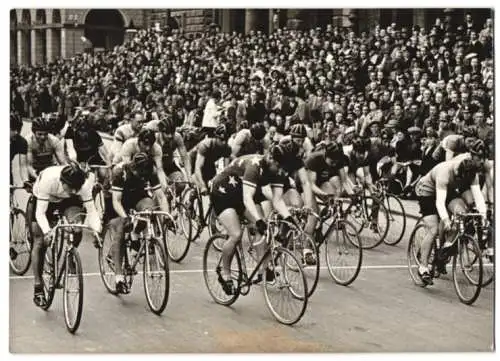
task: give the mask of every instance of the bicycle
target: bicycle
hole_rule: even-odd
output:
[[[175,231],[166,227],[165,227],[164,231],[166,234],[169,230],[171,234],[167,239],[167,251],[169,256],[174,262],[179,263],[186,257],[190,247],[192,236],[192,224],[189,215],[188,207],[182,202],[181,197],[178,196],[177,189],[190,184],[190,182],[184,181],[174,181],[170,182],[165,192],[173,218],[174,224],[178,221],[180,222],[180,226],[175,226]],[[182,232],[182,236],[178,233],[180,229]]]
[[[469,305],[473,304],[478,297],[482,287],[483,272],[482,255],[477,242],[471,235],[471,231],[470,222],[483,215],[477,213],[464,213],[455,215],[451,217],[452,229],[458,228],[458,233],[454,236],[452,244],[449,248],[445,248],[439,245],[439,237],[436,237],[433,242],[429,259],[431,280],[440,277],[439,265],[444,266],[453,258],[452,265],[453,281],[455,290],[460,301],[465,304]],[[426,225],[422,222],[417,224],[411,234],[407,250],[407,259],[409,272],[412,279],[415,284],[422,287],[427,286],[418,273],[418,268],[420,265],[420,247],[422,240],[426,235]],[[471,290],[470,294],[466,294],[467,290],[462,288],[462,284],[471,286]],[[459,279],[463,276],[464,280]]]
[[[80,223],[70,223],[66,217],[57,210],[53,214],[58,221],[52,230],[53,234],[51,242],[46,252],[44,265],[42,273],[42,279],[46,301],[43,309],[48,311],[53,301],[56,288],[63,288],[63,309],[66,327],[70,333],[75,333],[79,327],[83,310],[83,296],[84,292],[83,281],[83,274],[81,260],[78,250],[74,244],[74,229],[78,228],[91,230],[96,238],[100,237],[89,227]],[[71,295],[77,293],[76,300],[76,307],[70,305]],[[66,243],[62,259],[59,251],[63,246]],[[75,290],[71,285],[76,285]]]
[[[165,252],[165,235],[161,231],[162,227],[159,216],[172,218],[169,213],[154,210],[138,211],[131,210],[130,215],[133,225],[138,221],[142,221],[146,222],[146,228],[140,233],[138,241],[131,241],[129,233],[125,234],[125,255],[123,260],[122,269],[124,274],[127,287],[130,291],[134,278],[138,273],[136,269],[139,263],[143,263],[143,278],[145,295],[148,305],[153,313],[160,315],[164,310],[168,302],[170,283],[170,279],[168,258]],[[102,245],[99,249],[99,266],[101,278],[107,291],[114,295],[118,294],[114,281],[115,267],[111,254],[112,248],[114,246],[113,238],[108,225],[103,231]],[[148,277],[153,281],[158,278],[159,287],[155,287],[148,282]],[[158,299],[154,298],[154,289],[163,288],[159,292]]]
[[[389,179],[385,178],[380,178],[375,184],[377,188],[377,196],[382,202],[388,211],[389,221],[389,230],[391,233],[391,240],[386,236],[383,241],[385,244],[395,246],[401,241],[406,229],[406,213],[403,205],[399,197],[393,194],[388,191],[389,183]],[[393,227],[394,226],[400,226],[398,227]]]
[[[218,232],[216,224],[217,223],[212,204],[210,202],[205,213],[204,211],[202,195],[198,187],[192,183],[189,182],[181,197],[184,201],[183,202],[186,206],[192,225],[193,233],[191,238],[191,242],[195,241],[199,238],[205,227],[207,227],[209,232],[209,237]]]
[[[9,261],[11,270],[17,275],[24,275],[27,271],[31,263],[31,251],[33,242],[27,221],[26,212],[20,208],[20,205],[14,201],[14,191],[26,188],[23,186],[14,186],[10,185],[10,191],[11,195],[10,200],[10,220],[9,224],[10,228]]]
[[[236,285],[234,294],[228,296],[221,286],[222,252],[214,244],[226,241],[227,235],[217,234],[209,239],[204,250],[203,261],[203,272],[205,283],[210,294],[216,303],[227,306],[232,305],[240,295],[247,295],[250,291],[251,286],[261,282],[267,307],[278,322],[288,325],[292,325],[298,322],[304,314],[308,303],[308,295],[307,283],[302,266],[291,251],[280,245],[276,240],[281,224],[286,222],[290,227],[294,226],[274,215],[268,221],[268,228],[265,235],[260,239],[259,243],[253,243],[253,247],[264,241],[269,246],[249,276],[248,274],[246,257],[240,241],[238,244],[231,259],[231,273],[233,281]],[[265,265],[272,273],[274,280],[267,280],[267,276],[257,276],[260,268]],[[282,310],[278,310],[279,301],[287,298],[287,306]],[[272,298],[277,293],[282,294],[277,296],[277,301]],[[288,310],[293,314],[285,315]]]
[[[389,230],[389,219],[388,212],[382,202],[375,197],[366,194],[366,189],[357,188],[354,194],[343,197],[342,200],[348,203],[346,209],[342,211],[343,218],[349,221],[355,228],[360,240],[360,247],[371,250],[383,242]]]
[[[318,221],[313,236],[318,255],[318,273],[319,271],[319,256],[321,245],[325,244],[325,259],[329,273],[335,283],[345,286],[350,285],[357,277],[361,269],[363,256],[361,242],[358,234],[355,228],[350,222],[346,220],[342,208],[343,202],[350,200],[347,198],[333,197],[329,197],[325,203],[322,203],[326,206],[317,214],[310,209],[306,208],[300,209],[292,209],[291,211],[301,222],[305,223],[309,215],[314,216]]]
[[[494,233],[492,212],[489,210],[487,214],[487,220],[484,224],[477,219],[472,223],[478,244],[481,251],[482,258],[483,272],[482,287],[485,287],[492,283],[494,278],[494,262],[495,258],[494,253]]]

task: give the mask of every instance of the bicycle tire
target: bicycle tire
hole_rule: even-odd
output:
[[[345,220],[338,220],[336,224],[329,228],[328,232],[325,236],[325,259],[329,273],[335,283],[345,286],[350,285],[358,276],[361,269],[363,257],[362,247],[356,245],[362,243],[358,235],[355,231],[355,227],[349,222]],[[330,253],[329,250],[333,247],[332,240],[330,240],[330,235],[336,234],[336,238],[338,241],[340,232],[342,233],[344,241],[337,242],[340,248],[338,252],[343,252],[341,254],[345,254],[349,250],[346,248],[352,248],[349,253],[353,254],[353,266],[348,265],[346,266],[339,265],[339,262],[329,258]],[[354,270],[351,275],[347,277],[343,277],[338,274],[345,268]],[[357,241],[353,241],[351,237],[356,237]],[[353,231],[350,232],[346,229],[350,227]]]
[[[118,294],[114,280],[115,276],[114,264],[112,265],[107,259],[110,253],[113,243],[113,239],[111,236],[109,227],[106,225],[103,231],[102,244],[98,249],[99,272],[100,272],[101,279],[107,291],[114,295]]]
[[[281,261],[281,274],[275,269],[275,280],[271,281],[263,280],[262,283],[266,304],[270,312],[278,322],[288,325],[292,325],[298,322],[303,316],[307,307],[308,299],[307,280],[301,265],[292,252],[285,248],[281,247],[276,247],[271,252],[271,258],[275,266],[277,262]],[[300,304],[295,315],[291,317],[284,316],[277,311],[270,299],[272,283],[277,284],[280,280],[280,276],[286,277],[285,286],[276,287],[279,291],[286,289],[291,295],[291,298],[295,300]],[[290,276],[297,273],[297,286],[292,287],[288,284],[290,281]],[[295,267],[289,267],[291,263],[295,263]],[[283,256],[288,259],[283,260]]]
[[[396,196],[392,194],[387,194],[384,200],[387,202],[386,208],[388,212],[389,220],[389,227],[390,235],[394,236],[394,240],[388,241],[389,236],[384,237],[383,242],[388,245],[395,246],[401,241],[406,229],[406,225],[407,221],[406,214],[404,207],[400,199]],[[400,223],[401,225],[401,229],[399,233],[393,234],[391,229],[393,224]],[[399,208],[396,212],[392,212],[393,207]],[[391,206],[390,199],[394,200],[392,208]],[[395,222],[399,218],[400,222]],[[395,219],[394,215],[399,216]],[[384,201],[384,207],[385,203]]]
[[[45,307],[42,307],[43,310],[48,310],[52,304],[54,298],[55,292],[58,273],[58,261],[55,256],[56,256],[56,251],[58,239],[60,236],[60,232],[58,237],[55,238],[52,245],[46,249],[46,251],[42,273],[42,284],[43,284],[46,301]],[[47,253],[48,251],[53,262],[49,263],[47,259],[48,255]]]
[[[495,259],[494,255],[492,256],[488,256],[486,263],[484,257],[483,260],[483,270],[482,287],[486,287],[493,282],[495,274],[495,270],[494,263]],[[489,237],[493,237],[494,232],[491,225],[489,227],[488,233]],[[483,251],[488,247],[488,243],[492,244],[493,246],[493,242],[487,242],[482,245],[484,246],[479,248]]]
[[[301,261],[302,268],[307,280],[307,288],[308,292],[307,296],[311,297],[316,289],[319,280],[320,270],[319,250],[312,238],[301,229],[297,228],[290,239],[288,239],[287,245],[287,249],[293,252],[297,260]],[[306,247],[313,251],[313,256],[316,261],[316,265],[306,265],[304,258],[303,251]]]
[[[472,305],[478,298],[482,287],[482,277],[483,273],[481,252],[477,243],[471,236],[464,234],[459,236],[457,247],[457,254],[453,256],[453,263],[452,268],[453,278],[453,282],[457,295],[461,302],[468,305]],[[464,257],[461,252],[465,249],[471,249],[474,253],[473,263],[477,261],[478,263],[477,267],[472,266],[473,270],[476,267],[478,271],[477,279],[473,279],[464,269],[470,267],[470,265],[464,265]],[[475,289],[470,296],[466,296],[461,288],[460,289],[458,278],[459,268],[464,274],[468,282],[473,285]]]
[[[370,196],[364,196],[362,201],[362,209],[360,209],[361,214],[353,213],[352,210],[348,214],[346,219],[353,225],[354,225],[361,242],[360,246],[364,249],[373,249],[382,243],[388,232],[389,228],[389,217],[386,209],[382,202]],[[374,223],[377,227],[378,235],[370,230],[369,230],[370,216],[370,210],[376,202],[379,208],[378,213],[378,222]],[[380,222],[380,215],[385,215],[385,222]],[[381,225],[384,225],[384,231],[380,232]],[[377,237],[372,237],[369,233],[373,233],[373,235],[377,235]],[[369,232],[364,232],[364,230],[368,230]]]
[[[175,234],[165,226],[163,230],[164,243],[166,244],[167,252],[171,260],[177,263],[181,262],[186,256],[189,250],[191,242],[190,239],[183,234],[178,234],[183,232],[178,228],[183,226],[176,225],[176,232]],[[187,211],[185,206],[181,204],[177,204],[177,209],[178,215],[177,220],[181,219],[180,214]],[[189,221],[188,224],[192,224]]]
[[[211,237],[210,237],[206,244],[203,256],[203,273],[205,284],[211,296],[216,303],[221,305],[228,306],[232,305],[240,296],[240,287],[242,279],[241,261],[239,252],[236,250],[231,261],[231,274],[237,276],[236,280],[238,285],[235,289],[235,293],[232,295],[227,295],[224,291],[218,279],[222,266],[222,251],[213,245],[222,240],[226,241],[227,235],[217,234]],[[214,273],[215,279],[211,279],[209,273]]]
[[[76,248],[71,248],[66,255],[64,277],[63,302],[63,309],[66,326],[70,333],[75,333],[79,327],[81,320],[83,311],[83,307],[84,287],[82,266],[80,257],[78,252]],[[68,302],[68,294],[70,293],[68,290],[68,285],[70,262],[70,258],[74,259],[73,260],[75,269],[74,269],[77,280],[78,288],[79,289],[78,296],[76,313],[75,318],[73,322],[69,319]]]
[[[407,260],[408,270],[411,278],[416,285],[422,287],[426,287],[428,284],[424,283],[418,273],[418,268],[420,264],[420,254],[419,249],[416,238],[419,233],[417,233],[421,230],[425,232],[426,230],[424,223],[417,223],[412,232],[410,236],[407,248]]]
[[[26,217],[25,212],[18,208],[13,208],[10,213],[10,220],[9,224],[10,228],[10,249],[14,250],[16,253],[14,260],[10,255],[9,258],[10,267],[14,274],[21,276],[25,274],[29,268],[31,264],[31,248],[30,233],[29,231]],[[24,225],[20,227],[24,233],[19,235],[14,238],[14,225],[16,219],[20,220],[22,218],[25,222],[19,221],[16,223],[24,223]],[[25,262],[15,262],[19,259],[19,255],[26,256],[20,259],[26,258]],[[16,246],[19,244],[26,250],[19,252]]]
[[[147,302],[152,312],[158,315],[161,315],[167,305],[169,297],[170,281],[168,258],[164,250],[161,242],[157,238],[152,238],[147,241],[145,249],[145,257],[143,265],[143,275],[144,289]],[[162,293],[160,301],[155,305],[152,298],[152,291],[149,287],[147,279],[152,263],[155,263],[159,270],[164,272],[163,280],[164,284],[164,289]],[[156,262],[152,259],[156,257]]]

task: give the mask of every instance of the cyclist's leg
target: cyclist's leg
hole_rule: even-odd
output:
[[[234,208],[227,208],[218,215],[218,219],[220,223],[226,231],[228,236],[228,240],[224,244],[222,252],[222,260],[223,266],[222,273],[223,277],[226,281],[231,279],[230,267],[232,256],[236,249],[237,244],[241,240],[242,234],[240,219],[237,212]]]
[[[83,223],[84,219],[84,211],[82,207],[82,203],[75,197],[62,201],[60,205],[60,210],[70,223]],[[82,239],[82,228],[75,228],[72,230],[73,236],[73,243],[75,247],[78,247]]]
[[[138,201],[135,207],[136,210],[139,211],[151,210],[155,207],[155,203],[153,199],[148,197],[145,197]],[[139,220],[134,226],[133,230],[131,232],[131,238],[134,240],[138,239],[138,234],[144,230],[147,225],[148,224],[144,221]]]
[[[125,251],[124,232],[125,218],[119,217],[114,217],[109,221],[108,226],[108,233],[109,231],[112,242],[110,250],[114,265],[115,275],[115,285],[124,284],[124,276],[122,266]]]
[[[330,189],[331,191],[331,193],[335,194],[336,197],[340,197],[341,194],[343,189],[341,181],[340,176],[336,175],[337,176],[334,176],[328,181],[330,188],[324,188],[326,189]]]
[[[423,216],[422,221],[424,223],[426,232],[425,236],[422,240],[420,245],[416,245],[417,249],[420,248],[420,258],[419,275],[429,278],[429,272],[428,261],[432,248],[433,243],[438,233],[439,218],[435,203],[435,196],[420,196],[418,200],[420,207],[420,212]]]

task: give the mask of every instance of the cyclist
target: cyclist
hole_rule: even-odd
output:
[[[155,205],[155,200],[160,207],[162,211],[168,211],[167,201],[165,195],[161,189],[159,179],[154,167],[154,162],[148,154],[140,152],[133,155],[131,162],[119,164],[113,168],[112,185],[112,214],[110,218],[109,226],[113,236],[118,242],[114,243],[112,250],[112,256],[115,267],[115,276],[116,290],[120,293],[128,293],[129,291],[125,282],[122,267],[122,261],[124,254],[124,232],[130,231],[130,237],[133,242],[138,240],[138,234],[143,230],[145,226],[144,222],[139,222],[135,225],[131,224],[128,214],[132,208],[138,211],[152,209]]]
[[[268,139],[266,137],[266,129],[262,123],[255,123],[248,129],[241,129],[235,136],[233,141],[231,145],[233,158],[248,154],[263,154],[264,150],[269,147]]]
[[[10,164],[13,160],[16,155],[20,156],[19,157],[19,174],[20,180],[24,183],[28,181],[27,156],[28,145],[26,139],[20,135],[21,130],[23,125],[21,118],[15,113],[11,112],[10,117]],[[12,168],[11,166],[10,177],[10,184],[14,184],[12,172]]]
[[[193,177],[202,194],[208,194],[208,183],[216,174],[216,163],[219,158],[229,158],[231,155],[232,149],[227,143],[227,133],[225,124],[221,124],[215,128],[214,133],[212,138],[205,138],[190,151],[191,164],[193,168],[192,171]]]
[[[105,165],[109,157],[108,151],[100,135],[92,126],[92,121],[90,117],[83,115],[81,115],[72,122],[71,126],[67,129],[64,137],[66,146],[66,150],[69,160],[94,165]],[[105,179],[105,173],[100,172],[101,179]]]
[[[132,118],[128,124],[124,124],[117,128],[114,134],[114,141],[111,147],[110,158],[117,154],[119,154],[121,148],[126,140],[127,140],[138,135],[144,124],[145,120],[143,112],[139,111],[135,111],[132,115]]]
[[[265,220],[266,212],[262,204],[265,200],[271,201],[274,208],[289,222],[294,222],[282,198],[283,192],[284,174],[279,166],[285,161],[286,151],[279,145],[272,148],[267,155],[247,155],[234,159],[229,166],[214,178],[210,196],[216,216],[227,232],[229,239],[224,243],[222,258],[223,264],[222,273],[219,280],[226,294],[234,294],[234,286],[231,278],[230,267],[231,259],[236,247],[242,236],[241,222],[242,216],[254,223],[259,234],[264,235],[267,228]],[[263,245],[257,248],[258,258],[263,255]],[[274,274],[266,269],[266,279],[270,280]]]
[[[101,223],[92,198],[92,190],[94,183],[78,165],[73,162],[67,165],[48,167],[39,174],[33,186],[34,201],[29,204],[27,212],[32,220],[33,243],[32,256],[34,279],[34,303],[41,308],[46,305],[42,281],[42,272],[46,249],[50,244],[51,240],[54,235],[50,228],[55,223],[54,211],[58,210],[72,222],[82,222],[82,203],[86,210],[88,223],[95,232],[101,232]],[[76,247],[80,244],[82,237],[81,229],[74,229],[74,243]]]
[[[38,176],[39,172],[48,167],[54,165],[53,157],[56,156],[57,162],[61,165],[66,164],[66,157],[64,153],[64,148],[63,143],[55,136],[49,133],[52,128],[49,122],[45,119],[41,117],[38,117],[33,120],[31,127],[32,133],[27,139],[28,148],[27,151],[27,165],[30,181],[34,180]]]
[[[186,172],[187,180],[191,180],[191,171],[192,169],[190,161],[182,136],[176,130],[176,125],[172,116],[167,116],[162,119],[158,125],[159,132],[157,135],[157,142],[161,147],[163,155],[162,159],[164,172],[170,181],[183,181],[184,176],[181,170],[174,160],[174,153],[176,149],[180,156],[181,163],[183,164],[185,172]]]
[[[442,162],[435,166],[432,170],[419,180],[416,186],[416,192],[420,207],[420,213],[422,214],[427,233],[421,244],[421,255],[420,264],[418,272],[424,282],[428,284],[432,283],[428,267],[428,260],[432,247],[432,243],[438,234],[439,220],[441,220],[442,227],[442,231],[448,231],[452,228],[448,210],[454,213],[463,212],[467,209],[465,192],[470,190],[475,204],[479,212],[486,215],[486,207],[484,199],[480,189],[477,175],[479,171],[479,165],[474,160],[462,157],[448,161]],[[441,273],[445,273],[444,264],[440,264],[438,270]],[[450,244],[445,242],[444,247],[448,247]]]

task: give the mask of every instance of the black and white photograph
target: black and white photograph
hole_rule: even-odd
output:
[[[494,8],[423,8],[415,1],[398,8],[355,8],[347,2],[329,4],[332,8],[272,8],[235,8],[183,8],[175,1],[176,8],[95,8],[10,8],[9,72],[10,108],[8,326],[8,345],[10,354],[159,354],[336,353],[495,352],[494,79]]]

